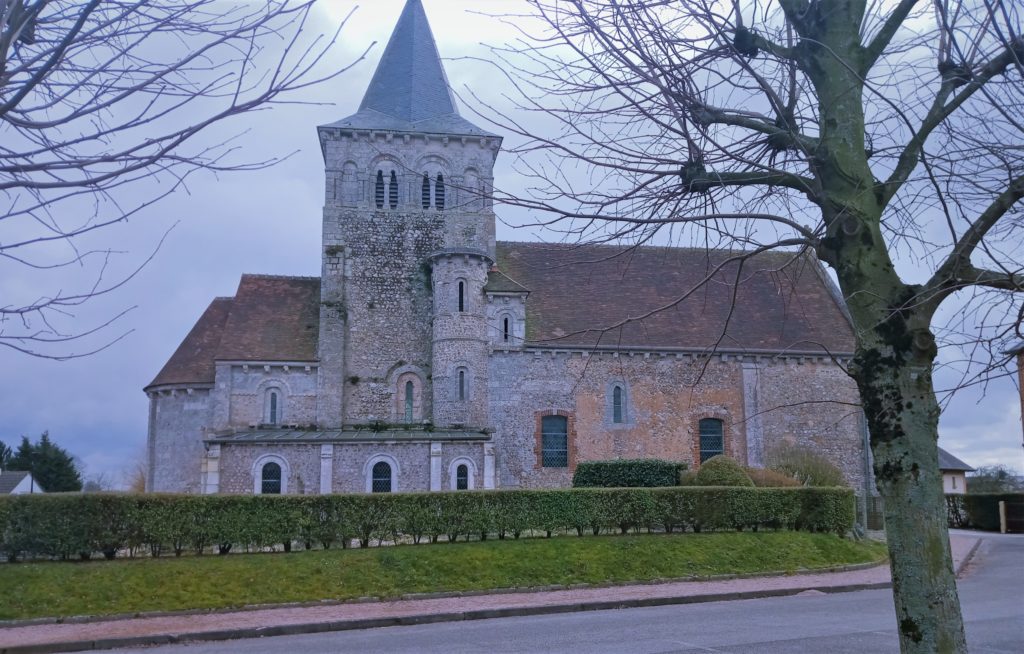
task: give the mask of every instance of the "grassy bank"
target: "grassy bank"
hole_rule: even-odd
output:
[[[875,543],[856,543],[826,534],[780,532],[776,533],[727,533],[539,539],[270,554],[188,557],[183,558],[0,565],[0,588],[18,590],[0,595],[0,619],[9,619],[233,607],[244,605],[376,597],[385,598],[411,593],[481,590],[565,584],[647,581],[655,579],[802,570],[883,560],[885,547]]]

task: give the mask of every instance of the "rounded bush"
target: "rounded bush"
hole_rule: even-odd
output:
[[[756,487],[778,488],[787,487],[797,487],[802,485],[797,479],[774,470],[763,468],[747,468],[746,472]]]
[[[719,455],[709,459],[702,464],[695,478],[696,486],[726,486],[751,487],[755,484],[738,463],[725,455]]]

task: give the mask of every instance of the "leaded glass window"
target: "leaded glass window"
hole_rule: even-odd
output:
[[[371,489],[373,493],[388,493],[392,492],[392,467],[387,463],[382,461],[374,464],[372,471]]]
[[[702,463],[708,459],[724,453],[724,429],[722,419],[700,419],[699,426],[700,450],[700,462]]]
[[[414,417],[413,413],[414,405],[414,385],[411,380],[406,382],[405,387],[405,396],[404,400],[405,408],[405,420],[406,424],[412,424]]]
[[[456,490],[467,490],[469,487],[469,470],[467,465],[463,464],[456,467]]]
[[[277,463],[269,462],[264,464],[261,470],[261,494],[281,494],[282,486],[282,471],[281,466]]]
[[[443,175],[439,174],[437,175],[435,187],[435,207],[438,211],[442,211],[445,209],[446,193],[445,185]]]
[[[620,386],[615,386],[613,390],[613,423],[624,423],[624,397],[623,388]]]
[[[565,416],[542,416],[542,467],[568,467],[568,420]]]
[[[375,186],[375,201],[377,209],[383,209],[385,198],[385,184],[383,171],[378,171]]]
[[[389,193],[389,202],[391,210],[398,209],[399,194],[398,179],[395,171],[392,171],[390,176]]]

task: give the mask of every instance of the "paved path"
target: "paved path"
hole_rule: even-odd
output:
[[[833,592],[886,587],[890,581],[888,565],[853,571],[695,582],[678,582],[534,592],[501,593],[439,598],[246,610],[190,615],[173,615],[65,624],[44,624],[0,629],[0,654],[17,654],[33,652],[77,651],[202,640],[218,640],[370,628],[375,627],[620,608],[679,604],[788,595],[810,590]],[[962,532],[951,535],[954,563],[958,570],[980,541],[976,536]]]

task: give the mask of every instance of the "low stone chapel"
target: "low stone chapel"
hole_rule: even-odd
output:
[[[735,252],[680,248],[569,245],[495,241],[495,215],[489,197],[502,140],[460,116],[420,0],[408,0],[357,113],[317,129],[327,172],[320,277],[242,276],[235,296],[215,298],[146,391],[150,399],[147,484],[150,491],[200,493],[280,493],[395,492],[568,486],[578,462],[622,458],[661,458],[699,465],[722,452],[749,466],[762,466],[767,452],[784,441],[828,456],[857,488],[864,485],[864,455],[857,387],[842,369],[854,352],[854,335],[842,299],[815,258],[790,252],[766,253],[747,260],[738,284],[735,264],[726,265],[701,291],[677,300]]]

